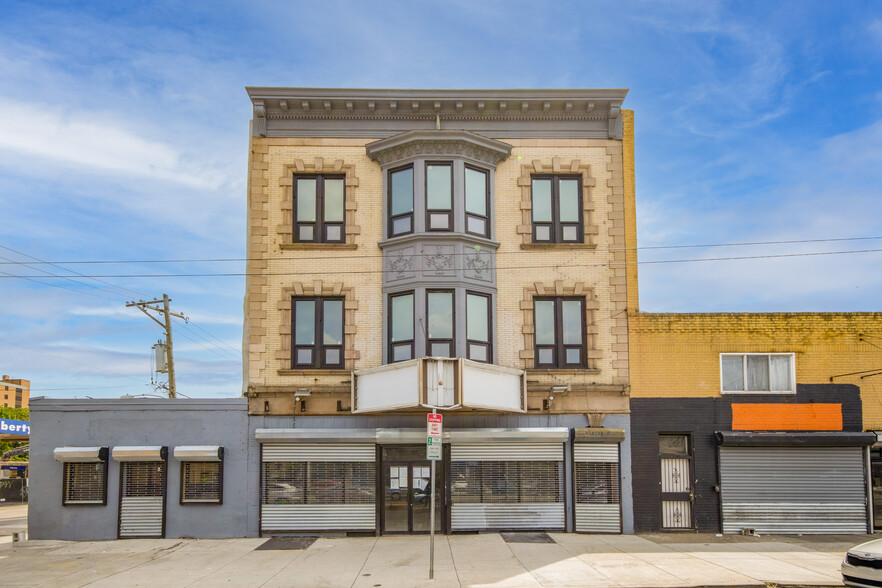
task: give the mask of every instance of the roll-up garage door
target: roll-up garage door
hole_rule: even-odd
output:
[[[120,499],[119,538],[148,537],[163,537],[164,517],[164,505],[167,469],[165,461],[151,461],[147,462],[121,462],[121,472],[122,482]]]
[[[753,529],[759,533],[850,534],[867,532],[866,497],[861,447],[720,447],[721,495],[724,533],[738,533],[745,529]]]
[[[451,526],[453,530],[508,529],[532,529],[561,530],[565,528],[563,443],[509,443],[499,442],[491,444],[464,444],[451,446]]]
[[[621,533],[621,523],[619,444],[580,444],[574,444],[575,526],[577,532],[604,533]]]
[[[261,509],[261,532],[340,530],[369,531],[376,529],[375,444],[317,444],[296,443],[292,444],[262,444]]]

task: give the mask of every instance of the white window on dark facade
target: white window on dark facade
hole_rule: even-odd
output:
[[[765,392],[774,393],[795,393],[794,357],[792,353],[776,354],[721,354],[721,377],[723,393],[761,393]]]

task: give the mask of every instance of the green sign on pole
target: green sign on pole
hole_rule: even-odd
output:
[[[442,460],[442,439],[439,437],[427,437],[427,460]]]

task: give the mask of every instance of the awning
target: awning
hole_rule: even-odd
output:
[[[590,443],[613,444],[622,443],[625,439],[625,430],[621,428],[588,427],[584,428],[578,428],[574,429],[574,443]]]
[[[167,460],[168,450],[167,446],[118,446],[113,448],[112,453],[113,459],[119,462],[150,462],[163,461]]]
[[[730,446],[807,447],[852,447],[873,445],[876,441],[876,435],[871,432],[780,432],[764,433],[733,431],[716,431],[716,437],[719,445]]]
[[[54,450],[54,460],[61,462],[69,462],[88,463],[103,462],[107,461],[109,452],[108,447],[61,447]]]
[[[426,442],[427,433],[425,428],[404,428],[400,429],[381,428],[377,429],[256,429],[254,438],[260,443],[289,443],[293,442],[314,443],[355,443],[360,442],[384,445],[405,444],[421,444]],[[569,437],[569,429],[564,427],[551,428],[471,429],[445,429],[442,436],[443,443],[470,444],[481,444],[491,442],[507,443],[530,442],[565,443]]]
[[[201,445],[196,445],[192,446],[178,446],[174,448],[173,452],[174,458],[180,461],[199,462],[218,462],[223,460],[224,450],[223,446]]]

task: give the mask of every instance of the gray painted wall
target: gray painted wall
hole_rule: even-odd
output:
[[[257,518],[257,480],[254,472],[259,460],[258,455],[249,453],[246,399],[176,400],[151,399],[87,400],[61,400],[37,398],[31,400],[30,415],[32,430],[30,445],[29,534],[32,539],[90,540],[117,539],[120,486],[120,464],[111,458],[108,462],[107,504],[103,506],[62,506],[63,464],[53,458],[55,447],[72,446],[108,446],[139,445],[165,445],[169,447],[168,478],[166,497],[166,537],[216,538],[253,536],[251,520]],[[173,448],[179,445],[223,445],[224,451],[223,505],[180,505],[180,462],[173,458]]]

